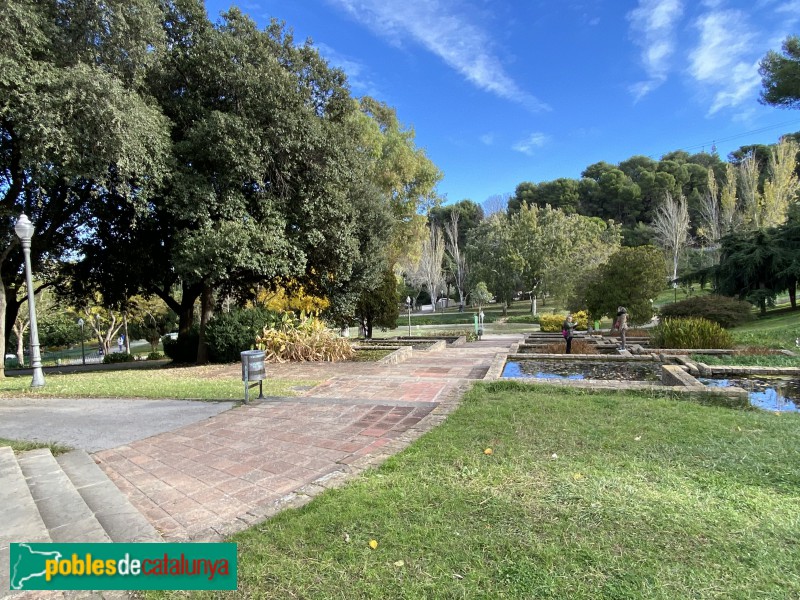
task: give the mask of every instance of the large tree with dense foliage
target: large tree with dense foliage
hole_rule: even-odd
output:
[[[771,51],[761,60],[759,72],[762,78],[761,102],[769,105],[790,108],[800,108],[800,36],[794,35],[788,37],[782,44],[782,53]]]
[[[0,353],[4,353],[8,324],[14,320],[19,306],[17,290],[22,283],[21,254],[12,228],[18,214],[25,212],[37,228],[32,245],[32,264],[43,285],[51,284],[56,274],[55,266],[89,233],[87,206],[90,200],[112,193],[122,205],[138,204],[148,189],[157,184],[163,172],[168,138],[165,118],[143,90],[144,77],[157,49],[164,45],[157,4],[149,0],[110,0],[106,2],[61,2],[54,0],[8,0],[0,13],[0,160],[0,238],[5,249],[0,255]]]
[[[290,34],[274,20],[264,31],[234,8],[216,24],[210,23],[199,0],[167,2],[163,23],[168,43],[146,78],[151,92],[172,124],[172,168],[167,181],[148,197],[147,210],[136,213],[96,208],[98,235],[86,241],[85,260],[75,269],[76,281],[93,282],[107,294],[122,299],[138,290],[159,296],[180,316],[179,335],[187,335],[193,324],[195,302],[201,301],[199,361],[204,361],[203,329],[221,295],[247,299],[264,286],[298,290],[329,299],[332,319],[343,323],[353,314],[360,292],[380,286],[384,265],[380,242],[391,235],[390,201],[404,202],[383,192],[371,179],[372,148],[364,136],[364,111],[349,95],[343,72],[330,68],[311,45],[296,46]],[[141,260],[134,269],[122,270],[125,255],[138,254]]]
[[[666,263],[662,251],[654,246],[624,247],[619,250],[586,281],[584,303],[593,318],[616,315],[618,306],[627,307],[631,324],[640,324],[649,322],[653,315],[653,301],[664,288],[666,281]]]

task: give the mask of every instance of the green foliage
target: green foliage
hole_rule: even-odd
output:
[[[50,349],[65,348],[80,342],[81,330],[74,316],[62,310],[52,310],[41,315],[38,324],[39,341],[42,346]]]
[[[150,352],[147,356],[147,360],[159,360],[164,358],[164,356],[161,352],[153,351],[155,352]]]
[[[122,352],[116,352],[114,353],[106,354],[103,359],[103,364],[110,364],[132,362],[136,360],[134,356],[130,354]]]
[[[265,327],[261,335],[256,338],[258,348],[265,351],[267,362],[343,361],[351,359],[355,351],[348,340],[340,337],[337,333],[328,328],[323,321],[315,317],[302,316],[298,319],[286,316],[281,322],[273,326]]]
[[[192,363],[196,362],[199,340],[199,333],[197,328],[193,328],[173,341],[169,336],[162,337],[162,343],[165,355],[176,363],[183,364]]]
[[[562,332],[562,325],[565,319],[565,315],[547,314],[539,314],[540,331],[545,332]]]
[[[728,328],[740,325],[753,319],[752,305],[748,302],[725,296],[712,294],[692,297],[662,307],[659,313],[661,319],[677,317],[700,317],[717,323],[723,327]]]
[[[540,323],[541,315],[523,314],[525,315],[515,315],[509,316],[506,320],[507,323],[521,323],[536,324]],[[484,322],[488,322],[486,318]]]
[[[770,50],[760,63],[759,72],[762,78],[762,87],[761,98],[764,103],[770,105],[791,108],[800,108],[800,36],[790,35],[782,44],[783,55]]]
[[[732,335],[718,324],[703,318],[670,318],[662,321],[651,332],[651,344],[658,348],[695,349],[728,349],[733,347],[734,343]]]
[[[623,247],[610,258],[608,262],[600,267],[597,272],[587,277],[584,302],[586,307],[593,318],[615,316],[619,306],[627,307],[629,316],[629,324],[646,323],[652,319],[653,313],[652,302],[663,288],[666,280],[666,262],[661,250],[653,246],[640,246],[636,247]]]
[[[215,314],[206,327],[206,338],[209,348],[210,359],[214,362],[232,363],[241,361],[241,351],[253,349],[256,343],[256,339],[263,330],[266,325],[274,323],[279,318],[277,314],[267,309],[259,307],[241,309],[236,308],[227,312],[222,312]]]

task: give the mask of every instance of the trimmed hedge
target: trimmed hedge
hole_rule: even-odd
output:
[[[725,296],[712,294],[688,298],[684,300],[663,306],[659,314],[660,319],[677,318],[686,318],[690,317],[701,318],[714,322],[725,328],[734,327],[753,319],[752,305],[748,302]]]

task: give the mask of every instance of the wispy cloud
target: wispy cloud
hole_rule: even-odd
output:
[[[490,133],[482,134],[479,138],[481,142],[485,145],[489,146],[493,145],[494,141],[494,134]]]
[[[550,110],[546,104],[522,89],[505,71],[499,59],[492,51],[492,40],[487,31],[469,21],[459,12],[458,7],[452,0],[327,0],[332,4],[343,9],[353,18],[396,45],[401,45],[401,40],[410,38],[437,56],[477,87],[501,97],[521,104],[534,111]]]
[[[734,107],[752,98],[761,81],[758,72],[758,64],[760,56],[753,57],[754,35],[746,20],[746,15],[740,11],[732,10],[720,10],[706,13],[696,20],[694,25],[699,31],[699,39],[697,47],[690,53],[689,73],[698,82],[707,86],[712,90],[713,98],[708,114],[713,114],[726,107]]]
[[[533,155],[535,150],[542,147],[548,143],[550,139],[546,134],[538,132],[534,132],[524,139],[518,142],[512,146],[513,150],[517,151],[530,156]]]
[[[372,79],[368,68],[361,62],[338,52],[333,48],[323,43],[318,43],[314,45],[328,61],[332,65],[344,71],[347,75],[347,79],[353,91],[360,95],[366,95],[374,97],[379,97],[383,95],[378,86]]]
[[[670,60],[675,50],[675,28],[683,13],[683,3],[679,0],[639,0],[637,8],[628,13],[632,36],[636,44],[641,47],[641,60],[648,78],[631,86],[630,90],[637,101],[658,87],[666,80],[670,65]]]

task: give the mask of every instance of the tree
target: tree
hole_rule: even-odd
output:
[[[398,292],[397,281],[393,269],[389,268],[384,271],[382,285],[371,293],[362,296],[356,308],[365,326],[365,334],[367,339],[372,338],[373,328],[376,326],[384,328],[392,328],[396,327],[399,311],[399,304],[400,300]]]
[[[796,171],[796,158],[800,148],[795,141],[787,137],[782,137],[777,145],[771,148],[768,166],[768,178],[764,183],[763,199],[764,203],[764,226],[777,226],[783,224],[786,220],[790,204],[796,200],[797,194],[800,189],[800,183]]]
[[[585,288],[585,302],[590,314],[595,317],[615,315],[619,306],[627,307],[631,323],[648,323],[653,315],[652,300],[664,289],[666,270],[666,264],[662,251],[654,246],[640,246],[638,247],[623,247],[611,256],[606,264],[602,265],[587,282]]]
[[[504,309],[512,302],[521,281],[520,276],[523,266],[519,252],[512,234],[510,219],[506,213],[499,212],[491,215],[474,230],[467,245],[467,259],[470,266],[469,281],[472,289],[480,282],[484,282],[502,304]]]
[[[742,217],[744,224],[753,229],[759,229],[762,225],[763,209],[762,196],[759,189],[760,167],[755,155],[753,152],[747,154],[738,166],[740,197],[742,204]]]
[[[678,259],[681,251],[687,243],[689,224],[689,218],[686,200],[681,194],[676,201],[671,195],[667,194],[662,205],[657,211],[653,225],[655,236],[662,247],[672,257],[672,278],[673,282],[677,281],[678,275]]]
[[[425,286],[430,294],[431,300],[435,307],[437,297],[444,284],[442,265],[445,252],[445,245],[444,238],[440,229],[433,224],[430,228],[428,239],[424,242],[420,266],[421,276]]]
[[[761,102],[768,105],[789,108],[800,108],[800,36],[793,35],[786,38],[782,45],[782,55],[774,51],[769,51],[759,64],[759,72],[762,78]]]
[[[451,212],[451,219],[449,223],[445,223],[444,228],[446,235],[446,254],[450,267],[454,283],[459,295],[459,305],[463,306],[465,302],[467,275],[468,277],[468,269],[466,259],[466,253],[462,251],[459,242],[459,231],[460,213],[455,210]]]
[[[731,233],[723,238],[722,243],[720,263],[716,270],[717,289],[722,295],[733,296],[747,300],[759,307],[761,314],[766,314],[767,305],[773,303],[776,295],[786,288],[785,279],[780,277],[781,265],[779,259],[780,254],[774,230],[759,229],[752,231],[743,231]]]
[[[61,2],[54,0],[8,0],[0,13],[0,60],[4,68],[0,83],[0,208],[6,217],[0,229],[3,250],[0,257],[0,352],[4,353],[8,330],[19,309],[16,292],[24,279],[20,249],[12,230],[12,217],[25,212],[36,226],[31,253],[32,266],[43,285],[51,285],[56,276],[59,261],[75,249],[80,239],[88,236],[87,202],[113,189],[122,202],[135,204],[150,186],[157,184],[163,174],[167,143],[167,122],[142,90],[144,75],[157,48],[163,47],[163,35],[158,25],[159,6],[150,0],[110,0],[106,2]]]

